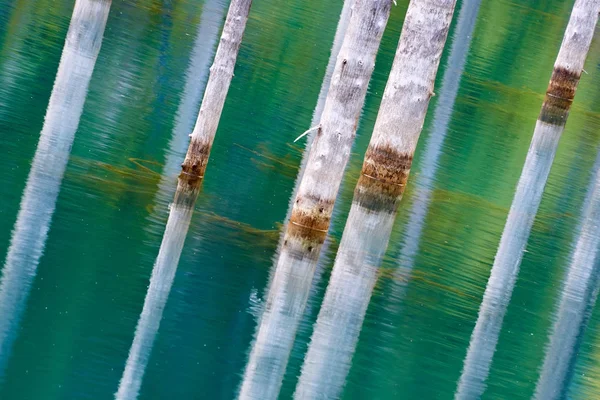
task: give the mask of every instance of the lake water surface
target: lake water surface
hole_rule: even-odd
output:
[[[212,56],[228,4],[227,0],[113,0],[101,49],[92,76],[40,262],[31,279],[21,317],[9,333],[15,337],[9,353],[0,354],[0,399],[110,399],[119,387],[164,229],[177,175],[195,119]],[[407,190],[367,313],[343,393],[342,399],[449,399],[454,396],[485,287],[573,2],[569,0],[459,0]],[[139,399],[232,399],[238,392],[264,297],[280,233],[305,143],[292,141],[309,128],[343,1],[289,0],[255,0],[253,5],[201,193],[140,389]],[[577,95],[556,156],[503,325],[483,399],[530,399],[535,391],[579,228],[600,142],[600,38],[595,35]],[[0,253],[4,263],[46,112],[75,1],[0,0]],[[291,354],[280,398],[292,397],[330,272],[409,2],[402,0],[394,7],[380,49],[331,231],[332,242]],[[564,388],[570,399],[600,399],[600,310],[594,309],[581,341],[570,386]]]

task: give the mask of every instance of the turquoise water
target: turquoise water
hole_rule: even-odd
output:
[[[206,80],[206,69],[193,55],[214,48],[211,30],[196,39],[208,7],[226,7],[226,1],[114,1],[47,239],[0,386],[1,399],[108,399],[117,391],[164,228],[177,173],[169,163],[181,153],[170,138],[190,132],[200,98],[185,94],[191,80]],[[457,19],[453,23],[410,181],[364,325],[343,395],[343,399],[451,398],[455,392],[481,299],[573,1],[482,1],[463,68],[453,71],[449,63]],[[310,126],[342,2],[255,0],[196,210],[140,392],[140,399],[185,398],[229,399],[235,397],[243,373],[283,221],[305,143],[292,141]],[[484,399],[524,399],[533,396],[569,261],[600,140],[600,42],[594,40],[569,121],[560,144],[502,330]],[[0,187],[0,254],[6,255],[57,70],[74,1],[0,0]],[[332,230],[333,242],[317,294],[311,300],[286,372],[281,399],[292,395],[329,274],[402,25],[407,2],[401,0],[392,12],[379,54]],[[597,334],[600,314],[595,310],[583,339],[568,396],[578,400],[600,397],[600,338]],[[433,173],[425,156],[435,133],[434,115],[438,107],[450,117]],[[459,83],[454,102],[442,97],[442,81],[447,69]],[[416,245],[410,276],[395,273],[399,265],[406,265],[406,245]],[[411,215],[424,212],[421,234],[409,229]],[[423,187],[430,190],[429,208],[415,206]],[[222,25],[222,14],[213,10],[204,23]]]

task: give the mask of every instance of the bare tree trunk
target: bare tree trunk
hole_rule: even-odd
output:
[[[560,399],[567,398],[568,392],[581,342],[597,297],[600,283],[600,235],[599,231],[600,223],[600,153],[599,153],[590,184],[588,198],[585,204],[581,218],[582,224],[574,250],[552,333],[546,353],[541,375],[537,384],[535,399],[544,400]]]
[[[23,195],[21,204],[4,267],[0,289],[0,376],[2,376],[14,341],[31,286],[36,274],[39,261],[42,256],[65,169],[69,158],[71,148],[83,109],[89,84],[100,48],[111,4],[111,0],[77,0],[74,9],[45,118],[44,124]]]
[[[155,196],[155,206],[166,211],[166,206],[173,197],[174,187],[173,182],[180,167],[180,160],[184,156],[189,143],[189,133],[192,128],[205,87],[210,64],[213,58],[220,28],[223,22],[223,18],[227,10],[227,0],[206,0],[203,5],[189,64],[185,75],[186,79],[182,97],[176,113],[175,124],[169,143],[158,192]],[[160,217],[164,216],[161,211]],[[157,217],[155,212],[153,217]]]
[[[115,398],[120,399],[133,399],[137,398],[153,343],[171,287],[188,230],[196,201],[204,175],[211,148],[233,74],[239,49],[245,28],[252,0],[232,0],[214,60],[199,113],[185,160],[182,165],[182,169],[161,245],[152,273],[150,284],[123,374]]]
[[[564,129],[570,109],[594,32],[600,8],[600,0],[576,0],[572,12],[555,65],[540,115],[536,124],[533,137],[508,217],[479,312],[478,320],[474,329],[456,394],[456,399],[470,399],[479,398],[485,390],[485,384],[505,314],[518,273],[520,264],[549,173],[560,137]]]
[[[317,103],[313,112],[310,128],[317,126],[320,122],[335,66],[350,19],[352,6],[355,0],[345,0],[338,23],[329,59],[318,97]],[[285,223],[287,223],[291,215],[295,199],[306,167],[310,152],[310,147],[315,139],[316,129],[307,134],[306,148],[303,155],[296,181],[293,194],[291,198]]]
[[[365,156],[362,172],[356,187],[352,204],[332,274],[309,347],[295,394],[296,399],[338,398],[342,391],[377,275],[377,271],[387,246],[397,211],[408,177],[416,145],[423,126],[436,75],[452,18],[456,0],[412,0],[409,5],[394,62],[383,97],[371,140]]]
[[[413,200],[404,232],[405,239],[399,252],[398,263],[394,276],[391,294],[388,296],[393,308],[397,309],[402,299],[407,279],[411,274],[418,251],[424,226],[434,187],[434,180],[445,137],[447,133],[466,60],[481,0],[463,0],[457,19],[456,28],[450,49],[447,66],[445,70],[434,111],[431,132],[424,144],[421,159],[422,168],[413,187]]]
[[[302,177],[286,231],[266,304],[249,358],[240,392],[240,399],[275,399],[278,394],[299,322],[304,310],[318,258],[329,226],[334,203],[350,153],[368,85],[374,66],[375,58],[390,11],[392,0],[356,0],[352,10],[352,16],[339,54],[318,130],[312,145],[305,171]]]
[[[316,104],[311,122],[310,128],[314,128],[319,124],[324,107],[336,63],[350,19],[352,6],[355,0],[345,0],[338,23],[329,59]],[[316,129],[311,129],[307,135],[305,151],[303,153],[299,171],[297,175],[284,224],[287,224],[291,215],[299,187],[306,167],[310,152],[310,147],[314,140]],[[282,232],[275,259],[277,259],[284,240],[285,232]],[[274,274],[276,265],[273,265],[269,279],[269,288]],[[321,250],[326,251],[327,243],[327,238]]]
[[[182,99],[177,110],[175,126],[173,130],[163,170],[155,199],[155,210],[148,218],[153,222],[150,229],[155,229],[167,208],[168,202],[172,199],[175,189],[172,184],[181,159],[185,154],[189,139],[188,133],[193,127],[194,117],[197,112],[209,70],[210,61],[213,57],[221,23],[227,8],[224,0],[207,0],[203,6],[196,37],[186,75],[186,80]],[[144,306],[147,316],[144,322],[138,324],[133,342],[139,344],[131,347],[123,376],[139,376],[139,379],[122,380],[120,385],[140,383],[149,359],[165,305],[174,279],[177,263],[171,263],[170,265],[156,264],[153,270],[152,280],[161,284],[151,284],[146,295]],[[169,230],[163,234],[179,241],[184,241],[187,232]],[[173,223],[170,228],[180,226]]]

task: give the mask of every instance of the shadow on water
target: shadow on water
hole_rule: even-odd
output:
[[[22,199],[20,208],[2,274],[2,280],[0,284],[0,375],[4,371],[17,333],[17,329],[44,247],[62,180],[87,94],[87,90],[101,44],[110,6],[110,1],[77,0],[75,6],[45,120]]]

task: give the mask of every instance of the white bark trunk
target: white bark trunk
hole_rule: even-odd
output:
[[[474,329],[456,394],[456,399],[470,399],[479,398],[485,390],[485,384],[502,325],[503,318],[507,308],[518,273],[520,264],[549,173],[560,137],[564,128],[594,32],[600,8],[600,0],[576,0],[554,68],[542,109],[535,128],[532,141],[511,207],[479,312],[478,320]]]
[[[320,122],[335,66],[350,19],[351,14],[351,10],[354,0],[345,0],[338,23],[329,59],[318,97],[317,103],[314,110],[310,128],[316,127]],[[285,224],[289,221],[295,200],[306,166],[310,152],[310,147],[314,140],[316,133],[316,129],[307,134],[306,145],[296,180],[293,193],[291,197]]]
[[[331,277],[305,360],[295,395],[296,399],[338,398],[342,391],[377,275],[377,271],[387,246],[400,200],[406,184],[413,156],[426,114],[441,56],[446,40],[456,0],[412,0],[409,5],[396,55],[383,97],[371,140],[367,150],[361,176],[357,184],[352,205]]]
[[[456,27],[449,53],[448,62],[438,94],[438,99],[434,111],[431,132],[424,145],[421,160],[422,167],[416,182],[413,181],[413,203],[408,214],[408,219],[404,233],[404,241],[399,252],[398,266],[394,276],[394,284],[388,300],[394,304],[392,308],[397,309],[402,299],[406,281],[411,273],[418,252],[425,221],[431,199],[438,162],[450,121],[466,60],[481,0],[464,0],[457,18]]]
[[[355,0],[345,0],[340,16],[336,30],[335,36],[326,70],[313,114],[310,127],[311,130],[307,136],[305,150],[303,153],[299,171],[297,175],[293,191],[284,223],[285,226],[289,221],[302,177],[304,173],[310,152],[310,147],[314,140],[317,130],[312,128],[317,127],[320,121],[336,63],[350,19],[352,6]],[[282,232],[275,257],[275,261],[277,260],[284,241],[285,232]],[[270,272],[268,288],[270,288],[276,267],[276,262]],[[326,253],[328,245],[327,237],[322,249],[322,253]],[[311,288],[313,290],[314,284],[318,279],[314,279]],[[318,269],[315,274],[319,275]]]
[[[368,85],[374,66],[375,58],[391,7],[391,0],[356,0],[352,10],[350,22],[339,54],[316,136],[312,144],[306,168],[301,180],[286,231],[266,304],[250,354],[240,392],[240,399],[275,399],[279,391],[300,318],[303,314],[315,269],[331,218],[333,206],[350,153]]]
[[[90,80],[101,45],[104,31],[111,4],[110,0],[77,0],[74,9],[45,118],[44,124],[24,192],[3,271],[0,287],[0,378],[3,374],[13,342],[17,334],[19,322],[23,313],[31,286],[36,274],[39,261],[42,256],[64,173],[82,112]]]
[[[214,57],[219,32],[228,4],[228,0],[206,0],[203,5],[190,60],[186,73],[186,78],[182,97],[176,113],[175,123],[169,144],[159,186],[158,192],[155,196],[155,207],[162,209],[159,215],[154,215],[155,219],[161,220],[174,193],[174,187],[173,183],[180,166],[181,160],[185,155],[189,142],[189,134],[193,128],[205,87],[211,61]]]
[[[315,109],[314,110],[310,127],[313,128],[319,124],[336,62],[350,19],[352,6],[355,0],[345,0],[338,23],[332,48]],[[319,283],[324,267],[322,261],[327,254],[330,240],[327,236],[323,245],[320,258],[315,269],[314,277],[311,284],[307,301],[307,308],[303,320],[299,323],[301,327],[310,323],[303,324],[310,313],[311,301]],[[293,192],[290,201],[286,217],[284,221],[284,226],[288,223],[296,197],[299,185],[304,172],[310,151],[310,146],[313,142],[316,129],[313,129],[307,137],[305,149],[303,153],[299,171],[295,183]],[[277,250],[273,257],[274,263],[271,268],[269,274],[268,284],[265,291],[265,295],[271,286],[277,265],[276,262],[279,256],[281,247],[283,246],[285,231],[282,231],[280,237]],[[331,220],[335,220],[336,209],[334,209]],[[258,311],[259,316],[262,314],[263,309],[262,306]],[[260,317],[256,318],[260,321]]]
[[[212,67],[202,103],[182,170],[159,252],[153,269],[149,287],[123,374],[115,398],[126,400],[137,398],[147,363],[151,354],[151,349],[162,318],[162,313],[167,301],[193,213],[194,205],[200,189],[212,145],[232,77],[239,49],[245,28],[252,0],[232,0]]]
[[[572,257],[567,277],[549,344],[547,348],[541,375],[536,388],[535,399],[542,400],[549,400],[567,398],[567,394],[574,371],[575,364],[583,336],[598,294],[600,278],[600,152],[589,187],[589,197],[585,204],[581,218],[582,224]]]

